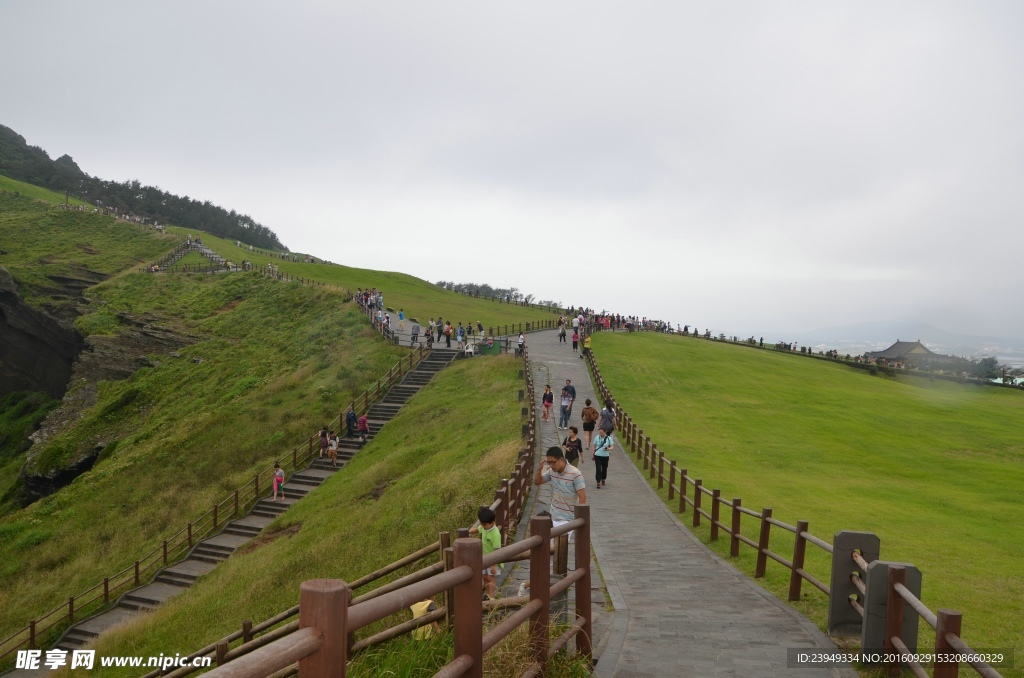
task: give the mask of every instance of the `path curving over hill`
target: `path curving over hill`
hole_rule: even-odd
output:
[[[810,677],[839,676],[857,678],[853,668],[787,668],[787,647],[836,651],[836,647],[816,626],[710,551],[677,519],[650,487],[627,454],[620,450],[612,454],[607,485],[599,490],[594,485],[595,467],[588,454],[581,469],[587,481],[587,497],[593,516],[592,540],[597,561],[615,609],[614,619],[602,637],[594,638],[599,657],[596,676],[734,676],[738,678],[792,676]],[[583,361],[571,350],[571,343],[559,343],[555,330],[529,334],[528,343],[539,405],[545,383],[557,393],[569,378],[578,391],[571,424],[580,427],[580,413],[586,398],[598,401]],[[556,421],[539,423],[539,458],[547,447],[558,444],[566,432],[556,430]]]

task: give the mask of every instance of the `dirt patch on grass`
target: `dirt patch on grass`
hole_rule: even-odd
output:
[[[232,310],[241,303],[242,299],[235,299],[219,309],[218,309],[217,313],[220,314],[228,312]]]
[[[379,500],[383,495],[392,483],[393,479],[386,479],[378,482],[376,486],[368,493],[361,498]]]
[[[244,545],[237,550],[238,554],[243,555],[254,551],[283,537],[292,537],[301,530],[302,524],[296,523],[285,528],[260,535],[250,542]]]

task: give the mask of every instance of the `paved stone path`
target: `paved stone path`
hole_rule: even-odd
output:
[[[588,454],[580,468],[588,482],[587,495],[594,521],[592,540],[597,561],[615,611],[613,620],[595,628],[595,643],[599,653],[595,675],[628,677],[655,676],[711,677],[858,676],[852,668],[787,668],[787,648],[835,649],[835,645],[808,620],[773,596],[704,546],[673,514],[649,486],[627,453],[612,453],[606,487],[594,488],[595,467]],[[598,402],[584,363],[568,344],[560,344],[553,330],[528,335],[528,351],[533,368],[538,408],[544,385],[549,383],[556,394],[555,411],[558,407],[558,394],[568,377],[578,392],[571,423],[581,428],[580,414],[586,397]],[[555,430],[556,421],[540,423],[539,450],[557,444],[567,432]],[[544,509],[545,495],[540,493],[533,513]]]

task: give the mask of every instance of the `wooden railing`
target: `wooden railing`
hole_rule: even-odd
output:
[[[353,641],[353,633],[403,610],[412,601],[424,600],[445,594],[452,604],[402,626],[404,633],[452,613],[454,630],[454,658],[434,676],[483,676],[483,655],[523,623],[529,623],[532,662],[523,676],[544,675],[549,658],[575,638],[577,653],[589,660],[592,656],[592,633],[589,506],[579,505],[575,519],[553,529],[550,517],[533,517],[530,537],[483,556],[481,540],[461,537],[454,542],[451,568],[370,598],[352,598],[352,587],[342,580],[319,579],[305,582],[300,586],[299,620],[279,629],[275,638],[214,669],[209,676],[261,678],[283,671],[288,676],[297,662],[299,675],[308,678],[346,675],[348,658],[384,633],[357,643]],[[529,598],[500,601],[507,607],[522,606],[485,633],[483,619],[486,606],[481,600],[483,568],[519,559],[529,553],[531,590]],[[552,586],[550,576],[551,540],[575,530],[575,557],[578,567]],[[550,639],[550,600],[575,585],[575,616],[570,628],[552,643]],[[399,627],[392,627],[390,638]]]
[[[730,538],[730,557],[739,557],[741,545],[752,547],[757,553],[754,577],[765,577],[768,559],[790,570],[788,601],[800,600],[802,583],[806,581],[831,598],[832,588],[804,569],[808,543],[832,556],[835,571],[835,548],[832,544],[810,533],[808,521],[799,519],[794,526],[773,518],[773,510],[769,506],[756,511],[743,506],[741,498],[724,499],[719,489],[707,489],[700,478],[693,478],[673,460],[666,461],[665,455],[611,395],[591,350],[584,353],[602,402],[612,402],[619,425],[619,438],[624,448],[636,455],[637,462],[661,491],[666,488],[669,503],[678,498],[678,513],[685,514],[690,507],[693,527],[700,527],[703,518],[708,521],[711,541],[717,541],[723,532]],[[936,652],[972,655],[977,655],[959,637],[961,613],[942,609],[938,618],[903,585],[901,580],[890,586],[890,602],[886,608],[886,648],[892,647],[912,660],[899,636],[902,628],[902,605],[895,605],[893,596],[897,595],[908,602],[936,631]],[[851,597],[848,602],[863,620],[866,588],[862,575],[866,575],[870,563],[854,550],[852,557],[850,580],[861,598]],[[792,558],[787,558],[769,549],[772,527],[794,534]],[[935,678],[956,678],[959,664],[947,661],[940,667],[937,661]],[[982,660],[969,664],[987,678],[997,678],[1001,675]],[[744,516],[757,520],[756,539],[743,534],[742,524]],[[914,661],[904,661],[918,675],[925,675],[919,664],[915,668]],[[899,661],[886,670],[893,676],[899,675]],[[889,621],[890,615],[899,615],[899,623]],[[890,577],[894,570],[903,571],[902,567],[890,566]]]
[[[269,493],[274,472],[271,466],[253,476],[252,480],[235,490],[176,533],[165,539],[151,551],[124,569],[107,577],[86,591],[68,598],[66,602],[41,615],[0,642],[0,662],[20,649],[35,649],[42,638],[101,610],[117,600],[122,593],[149,581],[160,569],[185,557],[197,542],[219,531],[227,521],[242,516],[264,495]],[[356,412],[366,412],[398,381],[429,354],[424,348],[417,348],[404,356],[370,387],[349,403]],[[306,465],[319,451],[316,437],[312,436],[293,449],[290,457],[282,460],[281,467],[291,473]],[[339,431],[344,422],[344,414],[340,413],[328,426]]]
[[[509,478],[502,479],[489,507],[496,513],[496,523],[501,531],[503,546],[512,543],[524,510],[531,485],[536,447],[535,431],[536,417],[533,401],[530,397],[521,411],[528,422],[522,427],[526,444],[520,451]],[[439,562],[426,565],[400,578],[352,599],[349,604],[356,605],[404,588],[456,567],[450,532],[442,532],[437,541],[349,584],[350,591],[364,587],[414,564],[437,557]],[[188,655],[188,661],[203,656],[215,656],[217,666],[222,666],[299,630],[299,621],[293,620],[300,612],[301,603],[255,625],[248,621],[242,622],[240,629]],[[444,619],[452,620],[456,607],[453,602],[454,588],[444,591],[446,604],[435,612],[420,618],[399,623],[370,637],[351,643],[349,656],[415,630],[421,626]],[[556,540],[556,548],[548,547],[549,556],[553,549],[556,574],[566,574],[568,540],[564,536]],[[529,601],[526,597],[483,602],[484,609],[520,607]],[[184,666],[168,673],[157,671],[147,674],[142,678],[155,678],[160,675],[180,678],[199,670],[198,667]],[[520,400],[534,390],[528,355],[524,354],[524,369],[521,375],[528,389],[519,391]],[[551,654],[564,646],[573,636],[567,632],[548,649]],[[459,539],[468,536],[468,527],[457,530]],[[506,558],[501,563],[524,558],[518,556]],[[590,638],[589,620],[585,637]],[[240,640],[233,649],[230,645]],[[588,558],[584,567],[590,567]]]
[[[906,567],[891,564],[888,569],[888,588],[886,610],[883,660],[884,674],[891,678],[899,678],[905,665],[917,678],[929,678],[923,664],[931,664],[933,668],[933,678],[956,678],[959,673],[959,664],[965,663],[971,666],[977,673],[986,678],[1002,678],[1000,674],[986,660],[1005,662],[1009,657],[996,653],[979,653],[966,644],[960,636],[962,620],[961,612],[939,608],[938,614],[933,612],[905,586]],[[934,646],[928,651],[911,651],[902,639],[904,624],[904,602],[935,630]]]

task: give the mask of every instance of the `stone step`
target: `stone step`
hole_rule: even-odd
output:
[[[333,468],[329,459],[317,459],[312,463],[312,467],[315,468],[328,470],[339,470],[344,467],[348,460],[346,457],[351,458],[353,454],[349,453],[344,458],[340,453],[338,462],[337,469],[333,469]]]
[[[323,483],[324,481],[332,476],[334,472],[330,470],[312,469],[304,469],[306,470],[296,472],[290,477],[286,483],[297,482],[316,486]]]
[[[181,587],[171,585],[164,583],[159,582],[150,584],[128,592],[122,598],[121,604],[131,606],[136,605],[144,607],[152,608],[181,593],[183,589]]]
[[[198,547],[190,553],[190,558],[206,562],[212,564],[218,564],[228,558],[230,554]]]
[[[184,577],[165,572],[162,572],[156,576],[155,581],[184,588],[188,588],[194,583],[194,579]]]
[[[224,552],[231,553],[240,546],[248,542],[250,538],[231,535],[221,533],[200,542],[199,546]]]
[[[262,530],[259,529],[236,525],[233,523],[229,523],[229,525],[223,529],[223,533],[252,538],[258,536]]]

